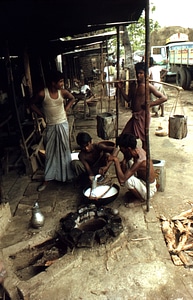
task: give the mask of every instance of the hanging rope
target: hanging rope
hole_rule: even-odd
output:
[[[171,138],[181,139],[187,136],[187,118],[185,115],[184,108],[181,102],[180,95],[180,90],[178,90],[177,96],[174,102],[170,113],[169,122],[169,132],[168,136]],[[178,110],[178,115],[177,112],[177,108]]]
[[[177,96],[174,102],[173,103],[172,110],[171,108],[170,116],[175,115],[177,108],[178,107],[180,107],[180,111],[181,115],[184,115],[185,114],[183,104],[182,106],[180,95],[181,97],[181,90],[177,90]],[[179,104],[181,105],[177,106],[178,102]]]

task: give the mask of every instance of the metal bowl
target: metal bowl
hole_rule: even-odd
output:
[[[91,187],[88,188],[88,187],[83,190],[83,192],[84,200],[88,203],[92,203],[96,205],[97,206],[106,205],[114,201],[117,197],[119,193],[120,187],[116,184],[111,185],[113,186],[108,185],[104,185],[98,186],[92,191],[92,195],[91,192]],[[96,199],[90,198],[90,194],[93,196],[91,197],[96,197]],[[107,192],[107,193],[104,192],[108,191]]]

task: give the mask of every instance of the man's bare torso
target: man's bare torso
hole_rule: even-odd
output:
[[[136,166],[137,177],[142,180],[146,181],[146,176],[147,172],[146,167],[147,169],[147,162],[146,155],[145,151],[141,148],[137,148],[138,157],[134,157],[134,162],[133,167],[136,163],[137,168]],[[153,164],[151,159],[150,162],[150,167],[149,178],[149,182],[151,183],[155,181],[155,174]]]
[[[135,112],[141,111],[143,105],[144,107],[145,103],[145,84],[143,83],[139,83],[136,89],[135,96],[132,102],[132,111]]]
[[[81,161],[86,161],[89,165],[93,165],[99,160],[100,156],[102,153],[101,149],[99,149],[98,145],[93,143],[92,146],[92,150],[90,152],[82,151],[81,152],[79,157]]]

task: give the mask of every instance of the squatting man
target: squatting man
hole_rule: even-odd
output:
[[[115,166],[116,175],[121,186],[126,186],[133,197],[142,202],[146,200],[147,195],[146,182],[147,178],[146,173],[146,165],[147,161],[146,158],[146,153],[144,149],[140,147],[137,147],[137,141],[135,136],[131,134],[122,134],[116,138],[116,145],[119,146],[120,150],[124,156],[122,162],[119,161],[118,157],[111,155],[108,156],[108,161],[113,161]],[[150,188],[150,197],[154,197],[153,196],[157,190],[156,185],[156,179],[152,160],[150,160],[149,178]],[[133,164],[129,168],[129,161],[133,160]]]

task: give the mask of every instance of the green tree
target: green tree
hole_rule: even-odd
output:
[[[142,15],[136,23],[131,24],[127,26],[128,34],[129,34],[130,42],[132,46],[132,51],[134,52],[137,50],[144,50],[145,40],[145,18],[143,13]],[[154,19],[149,19],[150,34],[154,31],[160,28],[160,26],[158,22],[153,20]],[[154,5],[151,9],[152,12],[155,11],[156,7]]]

